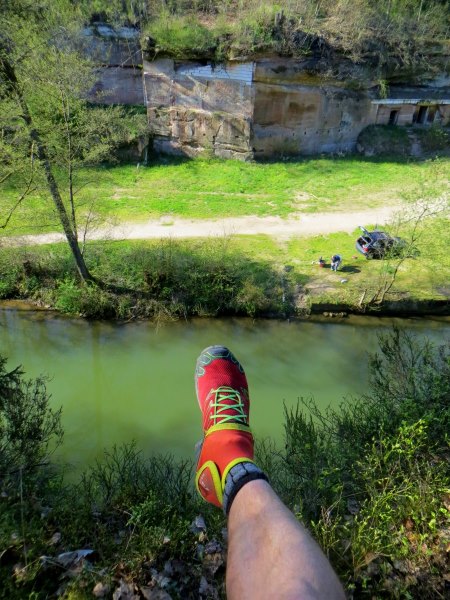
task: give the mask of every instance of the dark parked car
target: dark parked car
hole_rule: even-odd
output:
[[[368,259],[377,258],[383,258],[387,256],[397,255],[401,254],[406,248],[406,242],[400,238],[391,236],[385,232],[377,230],[370,232],[360,225],[360,227],[362,234],[356,242],[356,249]]]

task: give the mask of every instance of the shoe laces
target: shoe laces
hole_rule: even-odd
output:
[[[247,415],[245,411],[245,404],[239,391],[233,388],[225,386],[222,386],[216,389],[212,389],[210,393],[213,395],[213,401],[208,405],[214,410],[208,417],[213,421],[213,425],[226,423],[231,421],[247,425]],[[224,414],[226,410],[228,414]]]

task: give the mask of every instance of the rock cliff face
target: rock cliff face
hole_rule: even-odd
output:
[[[397,81],[391,88],[385,81],[381,100],[379,83],[370,79],[374,72],[367,63],[362,65],[323,49],[311,56],[302,59],[269,57],[238,61],[218,65],[208,60],[189,60],[179,61],[169,58],[150,59],[149,53],[143,60],[138,31],[125,27],[118,30],[99,24],[85,30],[88,52],[99,65],[97,82],[89,96],[95,102],[146,105],[154,151],[191,156],[205,155],[246,160],[266,157],[355,151],[358,136],[365,127],[372,124],[428,125],[434,122],[445,125],[450,121],[450,79],[445,77],[411,88],[398,83],[398,75],[391,82]]]
[[[142,80],[142,54],[140,46],[138,30],[127,27],[123,27],[116,29],[104,24],[98,24],[90,27],[86,27],[84,31],[84,47],[87,54],[99,65],[96,70],[98,78],[89,95],[90,101],[107,104],[144,105],[144,98]]]
[[[365,90],[355,91],[344,87],[339,80],[311,74],[307,69],[308,62],[285,59],[262,59],[255,64],[253,81],[254,91],[254,104],[252,146],[255,157],[289,154],[311,154],[354,150],[357,136],[363,127],[371,123],[374,117],[374,109],[371,104],[369,92]]]
[[[253,154],[251,146],[251,129],[254,101],[254,91],[251,84],[252,65],[239,65],[226,69],[222,67],[215,69],[208,65],[192,62],[177,65],[172,59],[162,59],[152,62],[144,61],[144,86],[147,104],[150,131],[154,138],[154,150],[159,151],[194,156],[205,153],[229,158],[251,158]]]
[[[367,90],[357,91],[347,89],[338,82],[313,75],[306,69],[308,62],[276,58],[217,67],[191,62],[178,64],[169,58],[144,63],[144,77],[150,129],[154,137],[154,150],[194,156],[203,153],[219,156],[245,159],[281,155],[309,154],[353,150],[360,130],[374,120],[373,110]]]

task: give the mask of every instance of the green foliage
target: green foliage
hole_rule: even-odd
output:
[[[411,423],[423,418],[430,427],[429,439],[439,444],[445,440],[450,430],[450,407],[448,401],[450,393],[450,347],[444,345],[437,351],[429,341],[421,342],[411,335],[407,335],[399,329],[395,328],[390,336],[380,336],[379,341],[380,351],[369,357],[371,394],[370,401],[373,405],[372,411],[377,407],[379,423],[383,429],[389,431],[389,427],[396,427],[402,422]]]
[[[418,137],[423,150],[430,153],[437,152],[450,149],[450,136],[448,128],[447,129],[436,125],[434,125],[425,128],[421,127],[414,128],[414,132]]]
[[[307,520],[319,517],[322,507],[333,505],[339,490],[344,494],[360,495],[361,474],[355,466],[359,458],[365,454],[367,446],[377,440],[396,435],[403,424],[412,425],[422,419],[427,429],[428,452],[441,452],[448,443],[447,436],[450,429],[450,409],[448,405],[450,390],[450,346],[435,348],[428,342],[421,343],[412,335],[395,328],[391,334],[379,337],[380,352],[370,357],[370,391],[363,397],[346,401],[337,409],[329,408],[322,412],[312,400],[303,400],[303,409],[299,406],[286,411],[286,446],[285,465],[292,477],[288,479],[291,485],[282,492],[291,504],[301,502],[301,514]]]
[[[182,58],[186,58],[192,55],[196,56],[200,56],[211,51],[213,43],[212,35],[209,30],[205,27],[193,16],[175,16],[164,10],[155,21],[151,21],[146,31],[156,42],[155,52],[161,54],[168,53],[176,57]]]
[[[164,505],[173,509],[177,506],[177,511],[182,511],[191,503],[191,461],[176,463],[173,457],[155,456],[147,460],[143,459],[141,452],[137,450],[134,443],[120,447],[114,446],[111,452],[106,452],[104,457],[101,461],[97,460],[95,464],[83,475],[80,484],[82,493],[89,505],[95,506],[101,513],[113,510],[121,511],[133,506],[137,506],[131,517],[132,522],[146,520],[138,507],[145,501],[153,501],[149,494],[158,494],[158,499],[153,498],[160,508]],[[155,512],[155,520],[158,520]]]
[[[0,477],[6,481],[8,473],[15,473],[19,470],[24,471],[32,471],[43,462],[47,460],[54,446],[59,444],[62,439],[62,431],[60,421],[61,409],[57,410],[50,408],[49,403],[50,398],[46,390],[45,378],[41,377],[34,380],[26,380],[22,369],[17,367],[11,371],[7,371],[5,358],[0,356]]]
[[[114,318],[116,316],[115,305],[115,300],[114,296],[95,284],[85,284],[81,285],[76,279],[72,278],[61,281],[57,281],[57,288],[55,292],[55,307],[62,312],[68,314],[76,314],[91,318],[103,319]]]
[[[437,462],[428,447],[429,428],[422,419],[410,425],[403,425],[391,436],[383,435],[365,449],[364,454],[356,463],[354,469],[360,481],[359,493],[347,500],[347,511],[339,512],[336,503],[319,519],[313,522],[312,529],[318,540],[328,551],[342,574],[357,592],[369,587],[372,594],[387,589],[396,597],[419,597],[421,591],[427,593],[431,586],[410,575],[419,573],[423,577],[442,568],[439,555],[442,551],[441,530],[449,516],[442,499],[448,491],[448,470],[443,462]],[[408,577],[401,577],[395,572],[397,568]],[[342,550],[343,539],[346,544]]]
[[[369,156],[409,156],[411,151],[411,141],[408,136],[406,128],[389,125],[369,125],[360,132],[356,143],[362,148],[362,152]]]
[[[87,262],[94,275],[106,284],[80,284],[70,263],[67,248],[55,246],[51,254],[39,249],[26,251],[23,256],[7,252],[0,256],[0,276],[5,277],[3,297],[29,298],[53,306],[64,313],[99,319],[170,318],[190,315],[211,316],[228,314],[253,316],[264,314],[291,314],[295,311],[293,293],[296,280],[294,275],[280,275],[277,269],[265,261],[247,259],[236,250],[229,248],[227,238],[194,243],[168,240],[155,243],[95,243],[87,247]]]
[[[437,1],[424,2],[420,0],[355,0],[321,0],[304,0],[300,2],[280,0],[275,4],[262,0],[231,1],[207,0],[156,0],[149,5],[148,22],[156,41],[157,46],[176,56],[179,49],[178,37],[183,35],[181,28],[185,23],[184,18],[195,20],[208,30],[205,34],[209,39],[210,55],[219,59],[264,50],[290,55],[300,55],[325,48],[330,45],[359,61],[367,56],[376,54],[379,68],[388,72],[398,68],[399,64],[406,68],[431,67],[426,57],[439,40],[445,40],[448,9],[444,3]],[[192,31],[183,38],[192,44],[185,49],[188,55],[201,55],[205,50],[204,39],[199,39]],[[159,25],[162,13],[167,13],[172,20],[174,41],[173,46],[167,34]]]
[[[56,2],[42,2],[35,6],[23,1],[5,3],[0,14],[0,29],[7,32],[0,40],[0,120],[1,134],[0,153],[5,160],[0,161],[0,184],[14,178],[20,187],[19,198],[15,199],[1,228],[6,227],[13,214],[31,191],[45,190],[45,195],[50,199],[73,254],[80,277],[85,281],[91,279],[78,245],[78,230],[77,207],[74,200],[78,187],[74,172],[82,165],[95,164],[112,157],[113,150],[128,133],[120,122],[122,111],[116,107],[90,109],[86,99],[96,77],[93,63],[88,60],[80,47],[83,43],[83,16],[79,6],[67,0]],[[63,175],[60,181],[55,180],[54,171],[58,168]]]
[[[431,573],[441,573],[444,566],[445,528],[448,518],[445,498],[448,493],[449,467],[446,459],[449,443],[450,346],[434,347],[427,341],[420,342],[412,335],[394,329],[390,334],[379,336],[380,349],[370,360],[370,389],[366,395],[357,399],[348,399],[337,409],[319,410],[313,401],[303,401],[303,411],[299,407],[286,411],[286,447],[282,453],[265,443],[259,446],[259,461],[270,474],[272,483],[303,521],[311,524],[312,531],[334,563],[343,581],[359,595],[367,588],[372,595],[388,590],[396,597],[421,597],[432,598],[435,590],[443,590],[443,579],[432,580]]]

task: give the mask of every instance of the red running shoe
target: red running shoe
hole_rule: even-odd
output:
[[[230,350],[223,346],[210,346],[201,353],[196,363],[195,379],[197,398],[202,412],[204,437],[197,465],[195,484],[201,496],[207,501],[221,508],[226,477],[232,467],[242,462],[253,462],[253,438],[249,425],[249,396],[247,380],[243,368]]]

